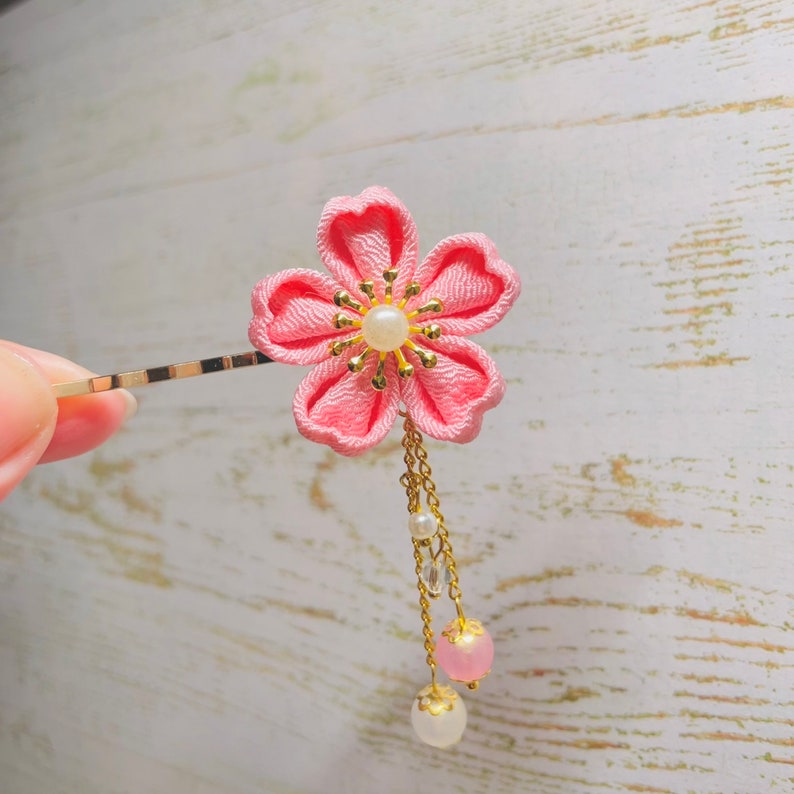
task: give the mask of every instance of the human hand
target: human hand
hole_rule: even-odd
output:
[[[84,453],[103,443],[117,431],[123,422],[135,413],[137,404],[133,396],[124,389],[56,401],[51,387],[53,383],[82,379],[94,374],[72,362],[53,354],[0,340],[0,502],[21,481],[36,464],[55,461]]]

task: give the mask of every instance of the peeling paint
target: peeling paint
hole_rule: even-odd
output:
[[[683,526],[683,522],[677,519],[670,519],[662,517],[650,511],[632,510],[625,510],[622,514],[635,524],[647,528],[669,528]]]

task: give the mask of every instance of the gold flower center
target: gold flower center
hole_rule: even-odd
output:
[[[399,376],[409,378],[414,372],[414,366],[406,360],[403,348],[407,348],[417,355],[424,368],[433,368],[437,362],[436,355],[417,346],[408,336],[415,334],[421,334],[430,339],[437,339],[442,334],[439,325],[416,326],[409,323],[412,319],[426,312],[439,313],[443,311],[443,303],[435,297],[419,308],[406,312],[404,307],[410,298],[419,294],[421,290],[419,283],[412,282],[407,285],[403,296],[397,304],[393,305],[392,286],[397,276],[397,269],[389,269],[382,274],[386,285],[383,304],[375,297],[373,281],[364,281],[358,287],[369,299],[370,307],[365,306],[351,297],[346,291],[339,291],[334,296],[334,304],[350,309],[360,315],[361,319],[351,317],[343,312],[336,314],[332,321],[335,328],[353,327],[361,331],[350,338],[333,342],[330,346],[330,354],[337,357],[348,347],[364,342],[366,346],[363,352],[347,361],[350,372],[361,372],[366,360],[373,350],[379,354],[379,362],[371,383],[375,390],[386,389],[386,381],[384,373],[386,357],[392,352],[397,359]]]

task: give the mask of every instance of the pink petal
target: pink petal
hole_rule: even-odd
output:
[[[384,391],[377,391],[369,384],[377,366],[378,357],[376,353],[371,354],[363,370],[358,373],[351,373],[346,365],[349,357],[361,352],[364,344],[350,348],[350,353],[324,361],[314,368],[300,384],[294,398],[293,411],[299,431],[309,440],[327,444],[336,452],[348,456],[358,455],[382,441],[392,427],[397,416],[399,403],[399,378],[393,356],[389,356],[385,371],[388,385]]]
[[[402,399],[416,424],[423,432],[437,439],[462,443],[473,440],[479,433],[484,412],[498,404],[504,395],[505,383],[494,362],[482,348],[467,339],[443,336],[436,341],[422,340],[420,346],[437,354],[437,365],[431,369],[424,369],[416,355],[406,350],[406,356],[415,367],[414,375],[402,382]]]
[[[408,210],[388,189],[381,187],[369,187],[356,197],[345,196],[333,198],[325,205],[318,229],[318,249],[322,260],[332,275],[353,295],[360,295],[358,285],[362,280],[374,280],[376,294],[382,301],[384,292],[383,271],[397,267],[399,274],[394,286],[394,294],[400,296],[413,275],[418,259],[418,244],[416,227]]]
[[[493,242],[483,234],[472,233],[452,236],[439,242],[417,269],[414,279],[422,286],[422,293],[411,301],[409,308],[417,307],[434,296],[444,303],[444,311],[437,315],[423,315],[440,325],[445,334],[467,335],[481,332],[491,327],[503,317],[518,297],[520,290],[520,280],[513,268],[501,259]]]
[[[320,362],[329,356],[328,346],[334,339],[354,336],[357,330],[351,328],[335,329],[331,318],[341,310],[332,302],[337,286],[327,275],[308,269],[294,269],[280,272],[262,279],[253,289],[251,300],[254,316],[249,325],[249,340],[264,354],[279,362],[303,365]]]

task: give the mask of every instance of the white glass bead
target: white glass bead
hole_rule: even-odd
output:
[[[467,710],[463,701],[458,695],[451,710],[445,709],[434,715],[430,710],[420,710],[418,699],[414,699],[411,715],[412,725],[418,737],[425,743],[434,747],[443,749],[458,743],[461,739],[467,723]]]
[[[416,540],[422,540],[432,538],[438,530],[438,525],[435,517],[432,513],[426,512],[417,512],[411,514],[409,518],[408,527],[411,534]]]
[[[409,323],[403,311],[392,305],[382,304],[369,309],[362,322],[362,334],[367,345],[380,352],[389,352],[399,348],[406,340],[409,330]]]

